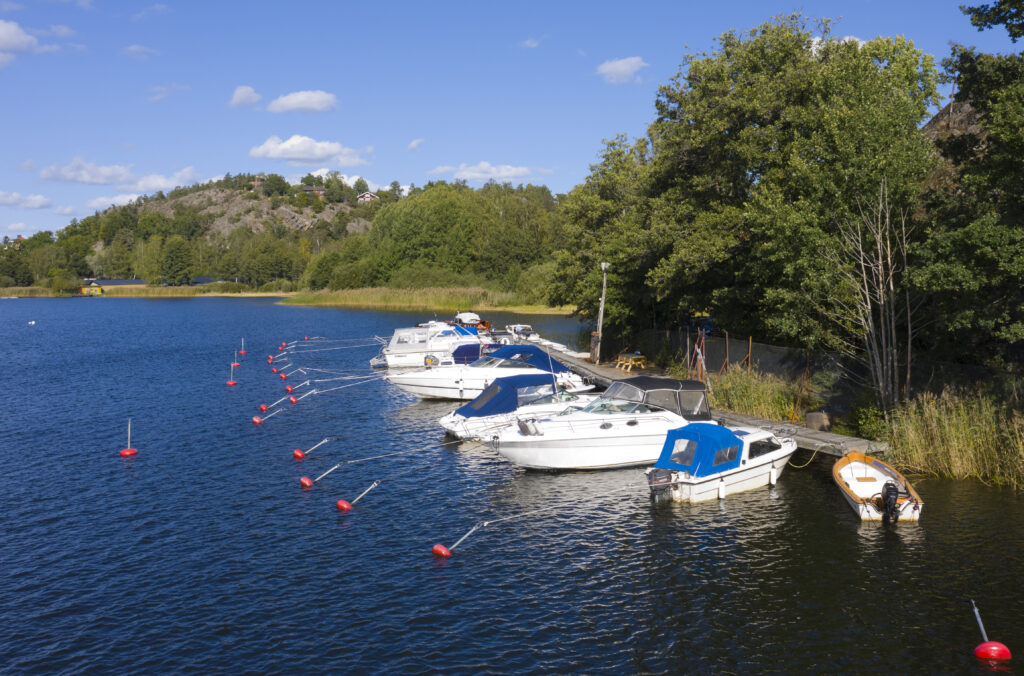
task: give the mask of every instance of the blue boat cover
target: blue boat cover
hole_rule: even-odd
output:
[[[542,370],[555,373],[568,372],[569,368],[556,360],[539,347],[532,345],[506,345],[486,355],[486,357],[493,357],[510,360],[521,361],[529,365]]]
[[[469,336],[477,336],[478,334],[477,328],[472,326],[465,326],[455,325],[453,327],[456,333],[460,335]]]
[[[486,416],[513,412],[520,406],[545,394],[554,393],[554,383],[552,375],[548,373],[537,374],[520,375],[498,378],[481,393],[477,398],[457,409],[455,413],[467,418]]]
[[[669,430],[661,454],[653,467],[670,469],[689,472],[691,476],[698,477],[707,476],[738,467],[740,463],[743,442],[734,431],[719,425],[695,422],[673,430]]]

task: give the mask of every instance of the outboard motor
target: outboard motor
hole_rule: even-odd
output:
[[[670,494],[672,486],[672,470],[665,468],[652,468],[646,471],[652,498],[656,502],[672,498]]]
[[[897,486],[894,482],[888,481],[883,485],[882,494],[882,501],[883,523],[887,523],[891,520],[894,525],[898,521],[899,515],[898,499],[899,491]]]

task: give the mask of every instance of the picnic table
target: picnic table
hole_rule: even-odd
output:
[[[647,361],[645,356],[639,353],[623,353],[618,355],[614,368],[621,368],[626,371],[630,372],[635,367],[641,369],[647,368]]]

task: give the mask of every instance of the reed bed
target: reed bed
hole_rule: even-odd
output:
[[[911,472],[959,479],[972,478],[994,484],[1011,486],[1016,489],[1024,488],[1024,417],[987,395],[949,390],[938,396],[920,396],[891,414],[888,457],[898,466]]]
[[[371,287],[333,291],[299,292],[284,301],[289,304],[367,308],[382,310],[445,311],[454,312],[459,309],[476,311],[497,310],[520,313],[553,314],[570,314],[572,309],[567,307],[553,308],[548,306],[524,303],[521,297],[515,293],[494,291],[480,287],[445,287],[414,289],[382,287]]]
[[[730,369],[720,375],[712,374],[709,378],[709,403],[713,407],[770,420],[780,421],[793,419],[795,414],[802,417],[802,411],[796,410],[800,391],[800,384],[754,370]]]
[[[21,297],[51,297],[55,294],[49,289],[44,287],[30,286],[32,287],[0,287],[0,296]]]

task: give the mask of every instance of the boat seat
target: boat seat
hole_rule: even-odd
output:
[[[856,477],[857,482],[873,482],[877,481],[876,477],[868,476],[864,476],[860,477]]]

